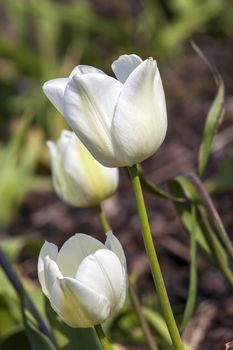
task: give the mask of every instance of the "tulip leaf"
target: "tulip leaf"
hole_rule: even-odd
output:
[[[158,197],[163,199],[172,201],[177,202],[183,202],[186,200],[183,198],[179,198],[171,195],[171,194],[164,191],[154,184],[153,182],[146,178],[146,177],[143,172],[142,167],[139,165],[137,165],[139,175],[142,186],[146,191],[157,196]]]
[[[32,350],[56,350],[55,346],[52,343],[45,335],[40,332],[35,328],[28,324],[27,326],[26,333]]]
[[[225,100],[224,102],[225,94],[225,90],[223,81],[221,76],[214,65],[211,64],[204,54],[196,44],[192,43],[193,48],[209,68],[213,76],[217,86],[217,92],[208,112],[204,128],[202,141],[199,149],[198,164],[198,175],[202,176],[204,172],[209,158],[214,137],[221,122],[222,122],[225,110]]]
[[[48,337],[38,330],[35,325],[36,325],[35,320],[33,316],[30,311],[30,302],[27,295],[25,294],[23,290],[22,289],[21,298],[21,307],[23,319],[23,322],[25,329],[26,334],[32,350],[56,350],[55,346]]]
[[[21,328],[17,328],[12,331],[8,335],[3,338],[0,344],[0,350],[8,350],[17,349],[30,350],[32,349],[28,340],[25,330]]]
[[[51,326],[54,336],[59,347],[59,349],[66,350],[90,350],[88,349],[96,350],[100,350],[102,349],[96,334],[93,328],[89,328],[85,329],[78,328],[74,329],[66,325],[57,315],[53,310],[50,305],[49,301],[45,297],[45,306],[47,317]]]
[[[4,338],[0,344],[0,350],[10,350],[18,348],[20,349],[27,350],[56,350],[55,348],[47,338],[41,333],[35,329],[31,328],[30,331],[30,336],[29,333],[29,329],[25,330],[20,327],[12,331],[9,335]]]
[[[233,249],[231,241],[227,232],[226,231],[221,219],[215,207],[211,198],[200,180],[195,174],[191,173],[190,173],[186,175],[187,179],[193,186],[200,197],[207,211],[215,226],[220,238],[225,246],[226,249],[232,258],[233,258]]]
[[[201,206],[198,206],[195,202],[197,209],[197,217],[196,221],[195,232],[197,243],[208,258],[223,274],[227,281],[233,286],[233,275],[228,265],[228,259],[227,255],[211,227],[206,216],[206,214]],[[192,213],[192,206],[195,203],[190,203],[176,203],[176,206],[181,218],[183,224],[189,234],[192,235],[194,227],[193,228]],[[184,195],[185,191],[182,187],[182,182],[176,180],[178,179],[174,179],[170,182],[170,186],[171,192],[175,195]]]
[[[172,346],[172,341],[165,322],[162,316],[157,312],[146,307],[143,307],[143,313],[149,323],[153,328],[156,332],[156,333],[160,335],[162,339],[166,342],[167,345]]]
[[[189,234],[192,234],[193,228],[192,214],[191,205],[190,203],[176,203],[176,207],[180,216],[182,222],[184,226]],[[202,250],[205,255],[212,261],[213,261],[213,257],[212,256],[211,251],[200,227],[199,223],[197,223],[196,228],[196,239],[198,244]],[[171,180],[169,185],[171,191],[173,195],[181,196],[187,194],[187,191],[190,195],[190,188],[183,188],[184,183],[181,181],[181,177]]]

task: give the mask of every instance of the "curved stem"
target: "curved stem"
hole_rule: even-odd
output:
[[[106,232],[111,231],[111,228],[107,219],[101,207],[101,204],[100,204],[95,207],[96,209],[97,215],[102,227],[104,231],[104,233],[108,233]]]
[[[175,350],[183,350],[185,349],[180,336],[173,314],[167,293],[164,282],[154,245],[151,232],[146,209],[143,195],[139,177],[136,164],[132,167],[128,168],[135,197],[136,201],[138,214],[139,218],[145,247],[154,281],[162,308],[165,320],[173,343]]]
[[[100,342],[102,346],[103,350],[111,350],[111,348],[107,338],[105,334],[101,325],[100,324],[95,326],[94,327],[96,332],[98,336]]]

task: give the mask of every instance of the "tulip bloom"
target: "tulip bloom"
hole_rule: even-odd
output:
[[[117,79],[112,78],[96,68],[87,66],[76,66],[69,77],[51,80],[45,83],[43,87],[44,93],[65,118],[67,122],[90,152],[99,162],[108,167],[116,167],[131,166],[144,160],[156,152],[164,140],[167,128],[167,118],[165,98],[162,83],[156,61],[151,58],[143,60],[135,54],[121,56],[111,65]]]
[[[65,323],[74,328],[85,328],[92,327],[101,323],[116,313],[121,309],[125,302],[127,291],[127,272],[125,255],[122,246],[116,237],[108,231],[105,245],[90,236],[83,234],[77,234],[68,239],[59,251],[57,246],[51,243],[45,242],[40,252],[38,263],[38,276],[43,292],[49,299],[52,307]]]
[[[57,143],[50,141],[47,142],[49,149],[52,167],[52,174],[53,184],[58,196],[68,203],[78,207],[84,207],[93,206],[99,204],[100,202],[114,193],[118,185],[118,168],[107,168],[95,160],[82,143],[78,139],[74,133],[67,130],[63,130]]]

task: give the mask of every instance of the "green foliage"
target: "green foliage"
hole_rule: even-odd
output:
[[[27,295],[23,293],[21,296],[21,301],[20,299],[23,318],[23,322],[26,334],[32,350],[56,350],[55,346],[54,345],[48,337],[38,330],[38,325],[36,325],[35,321],[32,317],[30,305],[28,301]]]
[[[214,183],[211,187],[213,187],[214,184],[214,190],[217,191],[223,191],[232,190],[233,186],[233,180],[232,182],[233,174],[233,147],[231,146],[230,146],[223,160],[220,165],[216,178],[214,180],[213,179]]]
[[[0,331],[0,339],[9,333],[13,329],[19,325],[20,325],[22,319],[19,307],[17,296],[13,288],[9,282],[8,281],[3,271],[1,269],[0,272],[0,326],[1,324]]]
[[[210,69],[212,73],[216,83],[218,89],[215,97],[212,103],[207,116],[204,128],[202,142],[200,146],[199,152],[198,173],[199,176],[202,176],[206,167],[209,158],[214,137],[217,131],[217,129],[223,119],[225,108],[225,104],[224,100],[225,96],[225,90],[223,81],[221,76],[218,72],[216,68],[212,65],[204,55],[200,49],[193,43],[193,47],[202,59],[207,65]]]
[[[42,134],[36,130],[27,131],[31,116],[25,116],[19,123],[10,140],[6,145],[0,145],[0,191],[1,195],[0,210],[0,228],[8,224],[12,216],[12,214],[18,206],[27,191],[33,188],[38,188],[47,182],[36,176],[35,175],[35,169],[41,153],[42,147]]]
[[[21,349],[26,350],[31,350],[30,344],[27,337],[25,330],[20,328],[16,328],[5,337],[0,343],[0,350],[10,350],[18,348],[20,346]]]

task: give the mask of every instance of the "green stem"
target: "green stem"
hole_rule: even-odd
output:
[[[94,327],[96,332],[98,336],[100,342],[102,346],[103,350],[111,350],[111,347],[103,330],[102,326],[100,324],[95,326]]]
[[[96,209],[97,215],[103,229],[106,234],[109,231],[111,231],[111,228],[105,215],[101,207],[101,204],[100,204],[95,207]]]
[[[139,177],[136,164],[132,167],[128,168],[135,197],[137,206],[137,209],[141,226],[142,234],[146,251],[149,261],[151,270],[158,295],[162,308],[165,320],[173,343],[175,350],[183,350],[185,349],[180,336],[173,314],[163,279],[159,263],[155,249],[150,228],[143,195]]]

